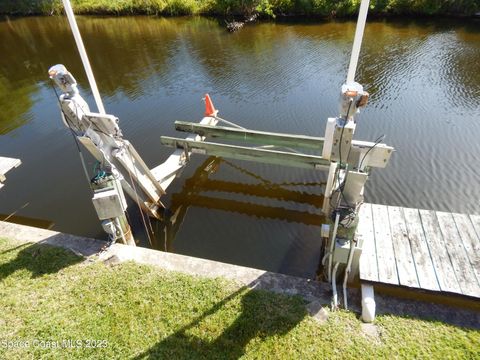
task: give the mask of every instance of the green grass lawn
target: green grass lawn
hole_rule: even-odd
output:
[[[239,290],[233,283],[220,279],[212,280],[163,271],[157,268],[129,263],[110,265],[82,262],[81,258],[59,248],[27,244],[22,245],[0,238],[0,359],[131,358],[135,359],[152,358],[185,359],[208,358],[224,359],[249,358],[317,359],[336,358],[405,358],[472,359],[480,357],[480,332],[439,323],[392,316],[378,316],[376,321],[379,337],[372,338],[361,332],[361,323],[354,313],[342,311],[331,313],[328,321],[322,325],[307,316],[303,299],[243,288]],[[62,347],[63,340],[79,341],[82,347]],[[29,341],[29,347],[20,348],[21,341]]]

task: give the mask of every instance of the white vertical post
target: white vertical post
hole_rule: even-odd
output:
[[[362,284],[361,283],[362,305],[362,315],[361,317],[364,322],[369,323],[373,322],[375,318],[376,306],[374,298],[374,289],[372,285]]]
[[[69,0],[62,0],[69,23],[74,36],[75,41],[85,70],[87,75],[92,92],[98,109],[99,113],[104,114],[106,113],[96,83],[90,64],[79,30],[75,18],[72,7]]]
[[[360,7],[356,28],[350,63],[348,71],[347,79],[346,83],[348,84],[354,82],[355,78],[355,75],[359,57],[364,31],[368,10],[369,4],[369,0],[362,0]]]
[[[338,163],[334,162],[331,162],[330,164],[328,176],[324,194],[324,199],[322,209],[323,215],[329,217],[330,215],[330,204],[332,192],[332,188],[334,184],[334,180]],[[333,143],[333,140],[330,142]]]

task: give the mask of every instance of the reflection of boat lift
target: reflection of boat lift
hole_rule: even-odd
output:
[[[219,157],[209,157],[202,165],[198,167],[193,175],[185,181],[181,193],[172,194],[171,205],[164,218],[165,230],[165,250],[171,251],[173,242],[179,229],[183,222],[189,207],[193,206],[226,211],[264,218],[279,219],[285,221],[319,226],[326,221],[322,214],[285,208],[277,206],[268,206],[255,203],[202,195],[202,192],[211,191],[229,193],[234,193],[261,198],[269,198],[284,201],[288,201],[318,207],[323,203],[324,196],[286,188],[297,185],[304,185],[303,183],[295,184],[286,183],[282,184],[273,183],[247,171]],[[260,180],[258,184],[252,184],[210,179],[209,176],[217,172],[221,164],[229,165]],[[317,183],[312,185],[320,186],[323,184]]]
[[[72,132],[76,140],[83,144],[100,163],[91,184],[95,208],[104,228],[112,238],[134,245],[133,239],[125,214],[127,205],[123,194],[124,190],[147,215],[162,218],[159,208],[163,207],[160,199],[167,188],[187,164],[192,154],[212,155],[228,158],[328,171],[322,207],[323,212],[328,218],[332,217],[334,225],[331,232],[328,225],[322,226],[322,235],[326,244],[325,266],[328,280],[332,282],[334,293],[333,305],[337,305],[336,286],[336,273],[340,265],[345,267],[343,285],[346,308],[346,284],[350,274],[353,260],[358,261],[361,251],[362,244],[356,244],[353,238],[337,239],[337,230],[354,225],[358,209],[363,200],[363,189],[372,167],[384,168],[389,161],[393,148],[384,144],[353,140],[356,125],[355,114],[368,103],[368,94],[359,83],[354,81],[368,9],[369,0],[362,0],[357,25],[346,83],[341,87],[340,112],[338,117],[328,119],[324,138],[249,130],[221,118],[207,94],[205,116],[200,123],[175,122],[176,129],[191,134],[186,138],[161,137],[162,144],[176,148],[173,154],[163,163],[151,170],[146,165],[130,143],[124,140],[116,116],[106,114],[90,66],[69,0],[63,0],[66,13],[86,71],[99,113],[93,113],[78,92],[75,80],[63,65],[56,65],[49,70],[49,75],[64,92],[59,98],[64,123]],[[205,140],[215,138],[261,144],[260,148],[216,143]],[[221,122],[230,126],[217,126]],[[307,149],[315,154],[300,151]]]

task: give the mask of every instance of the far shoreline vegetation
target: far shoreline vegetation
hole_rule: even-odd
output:
[[[257,15],[263,18],[292,17],[345,18],[355,17],[362,0],[71,0],[75,13],[80,15],[147,15],[170,16],[195,15],[222,16],[241,16],[248,17],[252,15]],[[477,15],[480,11],[480,0],[370,0],[369,16],[374,17],[409,16],[434,16],[467,17]],[[14,16],[45,15],[57,15],[63,13],[63,6],[61,0],[0,0],[0,14]]]

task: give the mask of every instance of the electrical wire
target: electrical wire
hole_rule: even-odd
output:
[[[363,162],[370,151],[377,146],[380,142],[384,140],[385,136],[385,134],[380,135],[375,141],[374,145],[369,148],[362,158],[359,164],[359,165],[358,169],[362,169]]]
[[[341,196],[349,208],[351,207],[345,197],[343,192],[343,188],[346,180],[346,175],[342,185],[340,185],[340,173],[342,166],[342,152],[341,148],[343,137],[345,127],[348,121],[348,115],[350,111],[351,107],[353,103],[353,99],[350,99],[349,107],[348,108],[347,112],[347,116],[345,119],[340,136],[339,143],[339,167],[337,170],[337,181],[339,185],[339,189],[341,194]],[[340,197],[337,202],[337,204],[336,208],[338,208],[340,204],[341,200]],[[347,156],[347,162],[350,152],[350,150]]]

